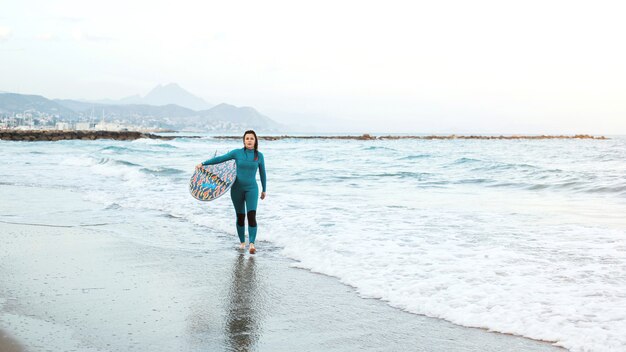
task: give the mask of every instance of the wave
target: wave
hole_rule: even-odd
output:
[[[623,271],[617,266],[614,274],[603,275],[604,269],[596,260],[602,258],[623,261],[623,255],[604,243],[623,240],[623,232],[595,228],[586,224],[549,226],[534,223],[522,217],[501,218],[491,209],[482,213],[479,207],[447,212],[444,208],[420,209],[418,221],[401,221],[403,217],[415,216],[414,211],[399,209],[404,203],[390,204],[377,217],[341,216],[341,208],[333,218],[334,227],[309,224],[298,226],[286,217],[266,226],[271,227],[266,235],[273,242],[284,247],[282,253],[297,261],[294,266],[338,278],[342,283],[354,287],[361,297],[380,299],[390,305],[412,313],[440,318],[463,326],[476,327],[548,341],[553,341],[573,351],[622,351],[626,340],[620,332],[626,325],[626,317],[614,308],[624,303],[619,279],[623,277]],[[305,245],[292,240],[298,231],[310,237]],[[371,245],[354,247],[357,242]],[[540,216],[543,210],[537,209],[535,215]],[[359,226],[358,221],[364,221],[367,225]]]
[[[115,210],[120,209],[123,207],[119,204],[114,202],[109,204],[105,207],[105,210]]]
[[[431,176],[433,174],[422,172],[417,172],[402,171],[398,172],[390,172],[378,174],[374,174],[370,176],[373,177],[383,177],[381,178],[390,177],[404,179],[423,179],[423,178]]]
[[[529,164],[521,163],[523,164],[497,162],[493,162],[489,164],[472,168],[471,171],[503,171],[512,170],[521,171],[540,170],[541,168],[537,166]]]
[[[392,148],[380,146],[367,146],[369,147],[365,147],[361,150],[388,150],[395,151],[397,150]]]
[[[139,144],[148,145],[156,147],[172,149],[177,149],[177,147],[171,144],[162,141],[162,140],[153,139],[141,138],[143,139],[139,139],[131,141],[132,144]]]
[[[620,196],[626,194],[626,184],[620,184],[608,186],[606,185],[601,186],[577,180],[575,181],[570,181],[550,183],[509,182],[498,182],[493,180],[489,181],[483,182],[471,182],[459,181],[456,183],[484,183],[486,187],[521,189],[531,191],[553,190],[558,191],[570,191],[576,193],[603,194],[610,194]]]
[[[118,160],[107,158],[99,158],[94,164],[90,165],[91,171],[97,174],[108,177],[118,177],[125,181],[140,181],[146,177],[139,169],[142,166],[125,160]]]
[[[141,168],[140,171],[146,173],[146,174],[159,175],[175,175],[185,173],[185,171],[179,169],[164,167],[158,167],[156,168]]]
[[[128,166],[135,167],[139,167],[142,165],[125,160],[121,160],[103,157],[104,158],[99,158],[96,162],[96,163],[101,165],[106,164],[112,164]]]
[[[552,185],[551,186],[555,188],[577,190],[582,188],[587,183],[580,181],[563,181],[565,182],[556,183]]]
[[[486,184],[495,182],[494,180],[481,178],[476,178],[474,179],[465,179],[459,180],[454,183],[458,184]]]
[[[98,152],[104,152],[115,153],[124,152],[132,150],[133,149],[125,147],[117,146],[107,146],[98,150],[100,151]]]
[[[448,188],[450,184],[450,182],[446,181],[428,181],[424,182],[420,182],[417,187],[424,188]]]
[[[451,165],[456,165],[465,164],[482,162],[482,160],[471,158],[464,157],[457,159],[453,162],[452,161]]]
[[[591,193],[596,193],[617,194],[625,194],[626,192],[626,184],[621,184],[623,185],[605,186],[598,186],[587,189],[586,192]]]
[[[152,145],[154,146],[167,149],[177,149],[179,148],[174,145],[166,143],[161,143],[160,144],[156,144]]]
[[[551,185],[547,184],[531,184],[526,187],[527,190],[529,190],[533,191],[546,189],[551,187]]]
[[[431,155],[427,154],[418,154],[416,155],[411,155],[400,158],[397,160],[411,160],[427,158],[431,157]]]
[[[184,221],[184,220],[188,220],[186,217],[172,214],[172,213],[165,212],[159,215],[162,216],[166,218],[179,220]]]
[[[119,165],[132,166],[136,166],[138,167],[142,165],[134,163],[133,163],[129,161],[123,160],[113,160],[112,162]]]
[[[422,172],[416,172],[400,171],[398,172],[390,172],[374,174],[357,174],[331,175],[324,177],[319,178],[319,181],[342,181],[347,180],[370,179],[391,178],[408,179],[412,179],[421,180],[431,176],[433,174]],[[296,182],[305,181],[311,181],[311,178],[303,178],[302,177],[291,179]]]

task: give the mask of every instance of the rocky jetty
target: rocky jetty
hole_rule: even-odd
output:
[[[451,139],[479,139],[483,140],[502,139],[506,140],[509,139],[603,139],[601,140],[608,139],[603,136],[581,135],[574,135],[570,136],[564,135],[512,135],[506,136],[502,135],[498,136],[465,135],[440,135],[418,136],[373,136],[369,134],[364,134],[359,136],[290,136],[286,135],[280,136],[258,136],[259,139],[264,140],[298,139],[335,139],[358,140],[377,140],[400,139],[423,139],[427,140],[438,139],[446,140]],[[213,138],[228,139],[241,139],[241,136],[216,136]]]
[[[143,138],[170,140],[174,137],[154,135],[154,134],[130,131],[72,131],[50,130],[0,130],[0,140],[23,141],[48,141],[69,140],[73,139],[84,140],[109,139],[118,140],[133,140]]]

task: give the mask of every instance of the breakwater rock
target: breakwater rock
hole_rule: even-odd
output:
[[[133,140],[142,138],[159,139],[169,140],[174,138],[167,136],[161,136],[153,134],[131,131],[72,131],[50,130],[0,130],[0,140],[23,141],[48,141],[69,140],[73,139],[84,140],[109,139],[120,140]]]
[[[427,140],[438,139],[444,140],[453,139],[472,139],[491,140],[496,139],[500,140],[515,139],[603,139],[609,139],[603,136],[581,135],[573,135],[569,136],[565,135],[513,135],[503,136],[505,135],[495,136],[467,135],[435,135],[413,136],[393,136],[389,135],[385,136],[373,136],[369,134],[365,134],[358,136],[290,136],[286,135],[280,136],[258,136],[259,139],[266,140],[297,139],[336,139],[359,140],[382,140],[405,139],[423,139]],[[241,136],[216,136],[213,138],[228,139],[241,139]]]

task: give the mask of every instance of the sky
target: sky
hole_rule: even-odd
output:
[[[136,94],[145,95],[158,84],[175,83],[212,104],[223,103],[253,107],[278,122],[318,126],[337,131],[412,133],[556,133],[626,134],[626,47],[623,43],[626,30],[626,3],[622,1],[503,1],[340,1],[192,1],[188,0],[168,1],[66,1],[0,0],[0,91],[42,95],[52,99],[117,99]]]

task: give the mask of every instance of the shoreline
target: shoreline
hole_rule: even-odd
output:
[[[550,344],[523,337],[456,325],[444,320],[411,313],[392,307],[382,300],[361,298],[353,287],[343,284],[333,277],[293,267],[294,261],[283,256],[279,248],[268,242],[260,241],[256,255],[237,252],[234,233],[224,234],[140,210],[124,209],[102,209],[100,205],[82,200],[80,195],[68,190],[36,188],[37,200],[19,194],[33,194],[33,187],[2,185],[0,191],[2,199],[12,199],[11,204],[0,204],[1,229],[4,234],[0,254],[3,259],[0,269],[0,296],[9,302],[0,309],[0,325],[28,350],[118,350],[155,351],[185,350],[189,351],[241,349],[265,351],[286,350],[315,351],[378,350],[413,350],[424,346],[430,351],[497,352],[504,350],[555,352],[566,350]],[[93,214],[98,214],[100,226],[87,226]],[[53,208],[57,199],[64,199],[63,211]],[[172,238],[171,243],[155,242],[154,238]],[[83,210],[89,217],[80,221]],[[187,238],[177,237],[179,233],[186,234]]]
[[[288,350],[312,351],[381,350],[411,350],[426,346],[429,351],[498,352],[504,350],[555,352],[566,350],[548,343],[518,336],[491,332],[485,329],[464,327],[439,319],[411,313],[392,307],[382,300],[361,298],[353,287],[343,284],[337,278],[293,267],[294,261],[283,256],[271,242],[260,241],[256,255],[237,252],[234,234],[222,234],[184,222],[160,216],[150,217],[150,223],[143,221],[146,212],[129,209],[109,209],[104,219],[80,220],[82,210],[89,214],[101,211],[100,205],[82,200],[79,194],[66,190],[36,188],[37,199],[20,199],[19,194],[33,194],[33,187],[2,185],[0,195],[5,199],[16,199],[10,204],[0,205],[0,215],[7,221],[0,222],[0,228],[5,235],[0,250],[3,264],[0,268],[0,297],[10,302],[0,309],[0,325],[28,350],[123,350],[150,351],[254,350],[265,351]],[[154,238],[171,237],[186,232],[190,237],[189,245],[153,242]],[[55,202],[60,197],[64,198],[63,216],[53,215]],[[89,226],[88,222],[99,222],[103,226]],[[121,217],[130,222],[120,225]]]

